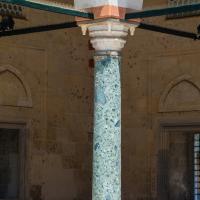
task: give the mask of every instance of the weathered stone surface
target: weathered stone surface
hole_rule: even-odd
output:
[[[88,37],[82,36],[80,29],[69,29],[43,33],[5,38],[0,38],[0,67],[7,65],[11,66],[21,73],[30,90],[32,99],[32,107],[12,106],[5,106],[6,99],[0,96],[4,103],[0,105],[0,124],[5,122],[17,124],[22,122],[27,124],[26,134],[27,138],[26,167],[28,172],[26,176],[27,182],[25,190],[27,195],[26,200],[31,200],[30,191],[32,186],[41,186],[41,198],[45,200],[90,200],[92,195],[91,186],[92,163],[93,111],[93,89],[94,69],[90,67],[88,61],[92,58],[93,50],[89,50]],[[166,110],[170,107],[166,105],[164,112],[160,112],[159,108],[161,97],[170,83],[183,75],[190,76],[190,83],[195,87],[200,84],[200,75],[199,42],[162,34],[136,29],[135,37],[128,37],[127,43],[122,54],[122,183],[122,200],[151,200],[156,199],[157,195],[158,158],[159,144],[158,140],[160,132],[159,126],[161,121],[182,123],[191,122],[199,123],[199,111],[189,110],[190,102],[195,102],[195,106],[199,103],[197,89],[190,90],[185,83],[179,86],[175,93],[171,93],[169,101],[177,109]],[[69,17],[28,10],[28,22],[17,22],[17,27],[59,22],[73,19]],[[190,31],[195,31],[199,21],[198,17],[175,20],[167,20],[163,17],[145,20],[148,22]],[[7,103],[16,105],[17,99],[24,99],[26,96],[21,83],[19,90],[13,90],[5,95],[12,97]],[[145,0],[145,6],[166,5],[166,0]],[[177,107],[177,90],[179,95],[186,95],[185,91],[192,93]],[[0,91],[6,92],[3,86],[6,81],[8,87],[8,81],[16,77],[7,73],[5,81],[0,83]],[[20,80],[14,79],[19,84]],[[8,88],[14,88],[13,84]]]

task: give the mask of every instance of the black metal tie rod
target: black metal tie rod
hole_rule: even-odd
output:
[[[143,23],[141,23],[138,28],[151,31],[156,32],[172,35],[186,38],[194,39],[198,39],[197,36],[197,34],[185,31],[173,29],[160,26],[154,25]]]
[[[47,25],[40,26],[34,27],[25,28],[8,31],[6,31],[0,32],[0,37],[12,36],[28,34],[33,33],[45,32],[50,31],[62,29],[66,29],[78,27],[77,22],[66,22],[68,23],[63,23]],[[184,31],[168,28],[162,27],[160,26],[143,23],[141,23],[138,28],[155,32],[178,36],[181,37],[193,39],[197,39],[197,35],[194,33]]]
[[[61,23],[57,24],[45,25],[33,27],[17,29],[16,30],[0,32],[0,37],[12,36],[28,34],[33,33],[45,32],[50,31],[62,29],[65,29],[78,27],[77,23],[75,22],[68,22],[66,23]]]
[[[161,8],[149,10],[139,11],[140,12],[127,13],[125,17],[125,19],[131,19],[144,18],[151,17],[162,16],[171,14],[175,14],[187,12],[198,11],[200,10],[200,3],[194,3],[196,4],[192,4],[177,6],[175,7]]]

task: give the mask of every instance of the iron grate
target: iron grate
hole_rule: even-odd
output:
[[[200,133],[196,133],[198,134],[194,134],[194,200],[200,200]]]
[[[173,7],[186,5],[200,3],[200,0],[168,0],[168,7]],[[199,10],[197,11],[185,12],[181,13],[171,14],[167,15],[167,19],[171,19],[182,18],[187,17],[198,16],[200,15],[200,11]]]

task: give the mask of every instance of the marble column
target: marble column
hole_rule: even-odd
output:
[[[84,31],[88,30],[92,45],[95,49],[95,87],[94,95],[95,93],[94,106],[94,125],[93,148],[93,179],[92,200],[121,200],[121,77],[120,79],[121,71],[120,67],[121,61],[120,53],[126,42],[125,39],[130,29],[133,35],[136,26],[120,22],[119,20],[107,19],[108,20],[98,21],[82,25],[83,32]]]
[[[95,56],[95,91],[94,114],[94,128],[93,151],[93,200],[120,200],[121,194],[121,93],[120,70],[120,56],[116,55],[114,56],[105,54],[100,56]]]

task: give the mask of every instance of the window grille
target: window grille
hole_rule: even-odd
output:
[[[194,134],[194,200],[200,200],[200,133],[196,134]]]
[[[20,6],[11,4],[5,3],[0,2],[0,14],[1,16],[5,16],[7,15],[11,16],[15,18],[24,19],[26,18],[24,12],[23,8]]]
[[[169,7],[173,7],[178,6],[191,4],[200,3],[200,0],[168,0],[168,5]],[[167,19],[184,18],[185,17],[197,16],[200,15],[200,11],[193,11],[191,12],[187,12],[175,14],[171,14],[167,16]]]

